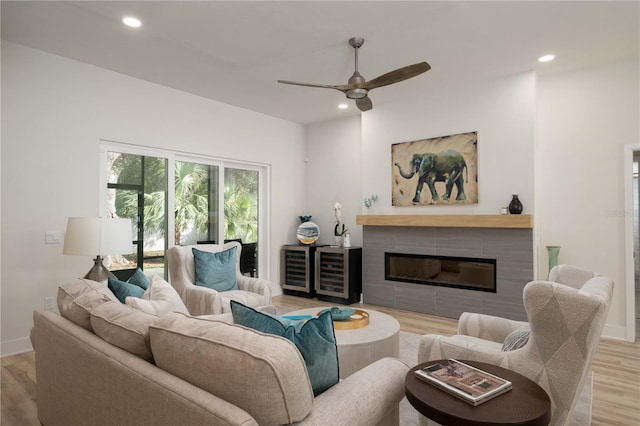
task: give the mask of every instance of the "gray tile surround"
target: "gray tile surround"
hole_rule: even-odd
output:
[[[527,229],[425,227],[363,226],[363,301],[367,303],[457,319],[461,313],[465,311],[481,313],[519,320],[526,320],[522,299],[522,292],[525,285],[533,279],[533,230]],[[384,280],[384,252],[489,258],[496,259],[497,291],[493,293],[420,284],[406,283]]]

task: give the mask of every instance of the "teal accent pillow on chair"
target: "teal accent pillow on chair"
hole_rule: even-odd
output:
[[[201,286],[208,287],[220,292],[238,289],[236,274],[236,246],[227,250],[215,253],[203,251],[191,248],[194,256],[195,276],[195,284]]]
[[[283,337],[293,342],[303,356],[309,375],[315,397],[339,382],[339,371],[337,347],[331,313],[328,311],[315,318],[304,321],[289,320],[281,317],[257,311],[238,302],[231,300],[231,307],[234,323],[242,325],[263,332]]]
[[[139,286],[131,283],[122,281],[109,277],[108,280],[108,287],[113,293],[116,297],[121,303],[125,303],[125,299],[129,296],[134,297],[141,298],[145,290]]]

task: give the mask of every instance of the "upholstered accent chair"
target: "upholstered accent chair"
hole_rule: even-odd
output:
[[[271,281],[242,275],[240,268],[240,260],[242,247],[240,243],[233,241],[225,244],[203,244],[184,246],[175,246],[168,249],[167,254],[169,266],[170,283],[179,293],[189,312],[193,316],[218,314],[231,312],[230,301],[234,300],[248,306],[255,308],[271,304]],[[228,250],[234,247],[236,248],[236,278],[238,286],[238,290],[218,291],[207,287],[196,285],[193,248],[204,252],[217,253]]]
[[[592,374],[590,366],[609,310],[614,284],[610,278],[569,265],[560,265],[553,268],[549,276],[549,281],[532,281],[525,286],[523,293],[524,305],[529,322],[520,322],[482,314],[462,313],[458,325],[458,335],[447,337],[435,335],[422,336],[418,352],[418,362],[451,358],[465,360],[475,360],[496,365],[516,371],[537,383],[546,391],[551,400],[551,425],[558,426],[581,424],[589,424],[591,403],[584,404],[584,394],[590,395]],[[507,351],[503,350],[507,337],[527,324],[530,329],[528,340],[518,349]],[[581,403],[580,409],[576,410],[579,399]],[[427,422],[426,418],[421,418],[422,423]]]

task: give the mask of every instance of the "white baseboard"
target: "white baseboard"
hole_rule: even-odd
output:
[[[3,357],[10,356],[32,351],[33,349],[29,337],[22,338],[0,342],[0,356]]]
[[[272,296],[282,295],[283,293],[281,286],[276,284],[272,283],[271,288],[272,292]]]
[[[627,338],[626,327],[622,326],[605,324],[601,337],[606,338],[614,339],[618,340],[629,341]]]

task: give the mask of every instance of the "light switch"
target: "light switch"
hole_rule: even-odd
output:
[[[48,244],[60,244],[61,242],[61,231],[56,230],[54,231],[46,231],[45,234],[45,243]]]

